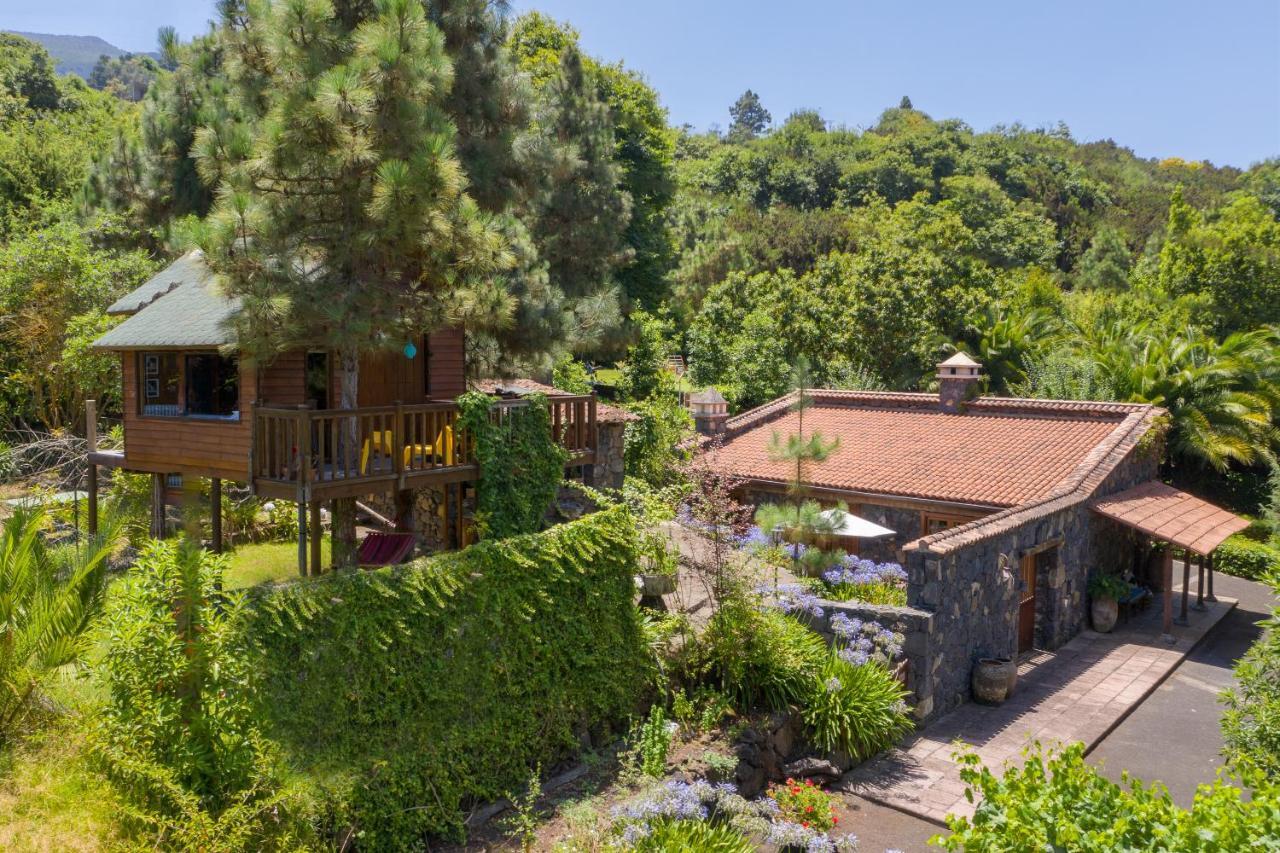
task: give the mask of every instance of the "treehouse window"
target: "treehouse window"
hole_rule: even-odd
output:
[[[199,417],[237,417],[239,413],[239,367],[237,358],[229,358],[217,353],[203,353],[186,355],[186,414]]]
[[[181,355],[170,352],[142,352],[139,359],[141,411],[143,415],[164,416],[176,416],[181,414],[180,402],[181,380]]]

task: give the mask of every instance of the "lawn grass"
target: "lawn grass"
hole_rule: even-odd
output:
[[[299,577],[297,566],[297,543],[291,541],[239,545],[229,556],[228,569],[224,575],[224,586],[229,589],[241,589],[267,582],[290,580]],[[327,567],[331,566],[330,543],[327,537],[322,542],[322,566]]]
[[[123,805],[109,783],[89,768],[85,736],[74,719],[65,719],[17,744],[0,756],[0,851],[88,851],[121,849],[131,840],[121,821]]]

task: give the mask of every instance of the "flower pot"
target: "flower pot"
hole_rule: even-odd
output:
[[[1009,694],[1009,669],[1013,667],[1011,661],[992,658],[982,658],[975,663],[972,676],[972,691],[975,700],[983,704],[998,705],[1005,701]]]
[[[1101,633],[1108,633],[1114,628],[1118,617],[1118,604],[1115,599],[1108,597],[1093,597],[1091,604],[1091,613],[1093,626],[1095,630]]]
[[[1014,694],[1018,676],[1018,668],[1016,659],[1009,657],[1001,657],[996,659],[1000,661],[1006,666],[1007,672],[1007,688],[1006,699],[1010,697]]]
[[[646,597],[657,597],[675,592],[676,580],[674,576],[666,574],[640,574],[642,595]]]

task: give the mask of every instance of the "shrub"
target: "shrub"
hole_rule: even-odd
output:
[[[591,379],[585,366],[570,355],[566,353],[554,363],[552,371],[552,385],[557,389],[572,394],[588,394],[592,392]]]
[[[674,851],[697,851],[701,853],[753,853],[757,848],[745,835],[730,826],[699,821],[681,821],[665,820],[655,822],[647,835],[637,839],[629,848],[640,853],[670,853]]]
[[[62,667],[80,664],[87,650],[89,626],[100,610],[105,586],[106,564],[117,538],[110,530],[78,549],[45,547],[43,535],[47,517],[42,510],[19,509],[0,526],[0,743],[7,741],[40,696],[43,682]]]
[[[109,641],[102,669],[110,697],[94,731],[94,750],[110,779],[133,806],[130,816],[154,833],[159,846],[227,850],[290,845],[287,825],[276,818],[284,799],[276,794],[271,753],[257,726],[253,705],[254,674],[241,637],[234,628],[241,611],[241,599],[220,592],[224,559],[204,553],[195,544],[149,543],[113,597],[105,617]]]
[[[833,651],[810,686],[810,691],[801,707],[801,714],[809,740],[824,751],[840,750],[857,760],[865,759],[891,746],[911,729],[912,724],[906,712],[905,691],[889,670],[879,663],[869,662],[860,665],[851,663]]]
[[[362,833],[360,847],[381,850],[419,848],[425,836],[463,837],[466,812],[474,803],[494,800],[523,784],[533,766],[551,767],[579,748],[582,732],[604,730],[631,714],[649,676],[649,659],[634,602],[635,524],[627,510],[618,506],[535,535],[490,541],[397,568],[337,574],[253,592],[254,606],[246,613],[245,634],[252,641],[254,666],[261,676],[264,726],[312,787],[322,792],[335,827],[354,827]]]
[[[630,738],[630,749],[624,757],[624,765],[629,764],[633,766],[635,771],[653,778],[660,778],[666,773],[667,759],[674,736],[678,728],[678,723],[667,721],[665,710],[660,703],[655,703],[650,709],[648,718],[635,727]]]
[[[1213,557],[1215,569],[1229,575],[1251,580],[1262,580],[1273,574],[1280,574],[1280,550],[1266,543],[1253,540],[1241,535],[1235,535],[1223,542],[1215,551]]]
[[[961,775],[970,788],[966,795],[979,803],[972,819],[950,815],[946,820],[952,835],[936,839],[945,849],[971,851],[1066,850],[1096,853],[1125,850],[1217,851],[1221,850],[1274,849],[1280,842],[1280,791],[1265,781],[1253,790],[1251,799],[1242,798],[1241,790],[1222,781],[1200,787],[1189,812],[1175,805],[1163,785],[1148,786],[1126,776],[1122,785],[1106,779],[1085,761],[1083,743],[1047,757],[1038,746],[1028,752],[1024,766],[1010,768],[997,778],[971,751],[960,755]]]
[[[1223,696],[1227,707],[1222,723],[1227,758],[1237,767],[1255,769],[1275,780],[1280,780],[1280,609],[1276,609],[1265,624],[1265,632],[1235,666],[1237,686]],[[1280,586],[1279,579],[1273,585]]]
[[[679,481],[679,465],[688,457],[683,444],[692,434],[692,420],[687,410],[681,405],[673,383],[664,380],[655,394],[648,399],[632,404],[628,407],[639,419],[627,423],[624,432],[624,462],[626,474],[654,486],[665,486]]]
[[[694,654],[692,665],[695,671],[705,672],[724,694],[731,697],[737,707],[745,709],[761,706],[774,710],[784,710],[808,695],[813,677],[820,670],[827,648],[820,636],[795,620],[775,610],[759,610],[753,602],[725,601],[713,616]]]

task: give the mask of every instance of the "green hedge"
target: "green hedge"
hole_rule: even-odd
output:
[[[620,506],[538,534],[489,542],[396,569],[334,575],[259,594],[246,625],[262,675],[266,733],[282,745],[287,761],[305,775],[322,800],[333,831],[357,830],[363,849],[419,849],[426,836],[461,838],[466,808],[518,789],[536,763],[546,767],[577,749],[582,731],[615,723],[632,712],[647,681],[649,658],[634,604],[635,524]]]
[[[1229,575],[1252,580],[1262,580],[1274,574],[1280,573],[1280,550],[1266,543],[1257,541],[1241,535],[1236,535],[1229,538],[1216,549],[1213,556],[1215,569]]]

